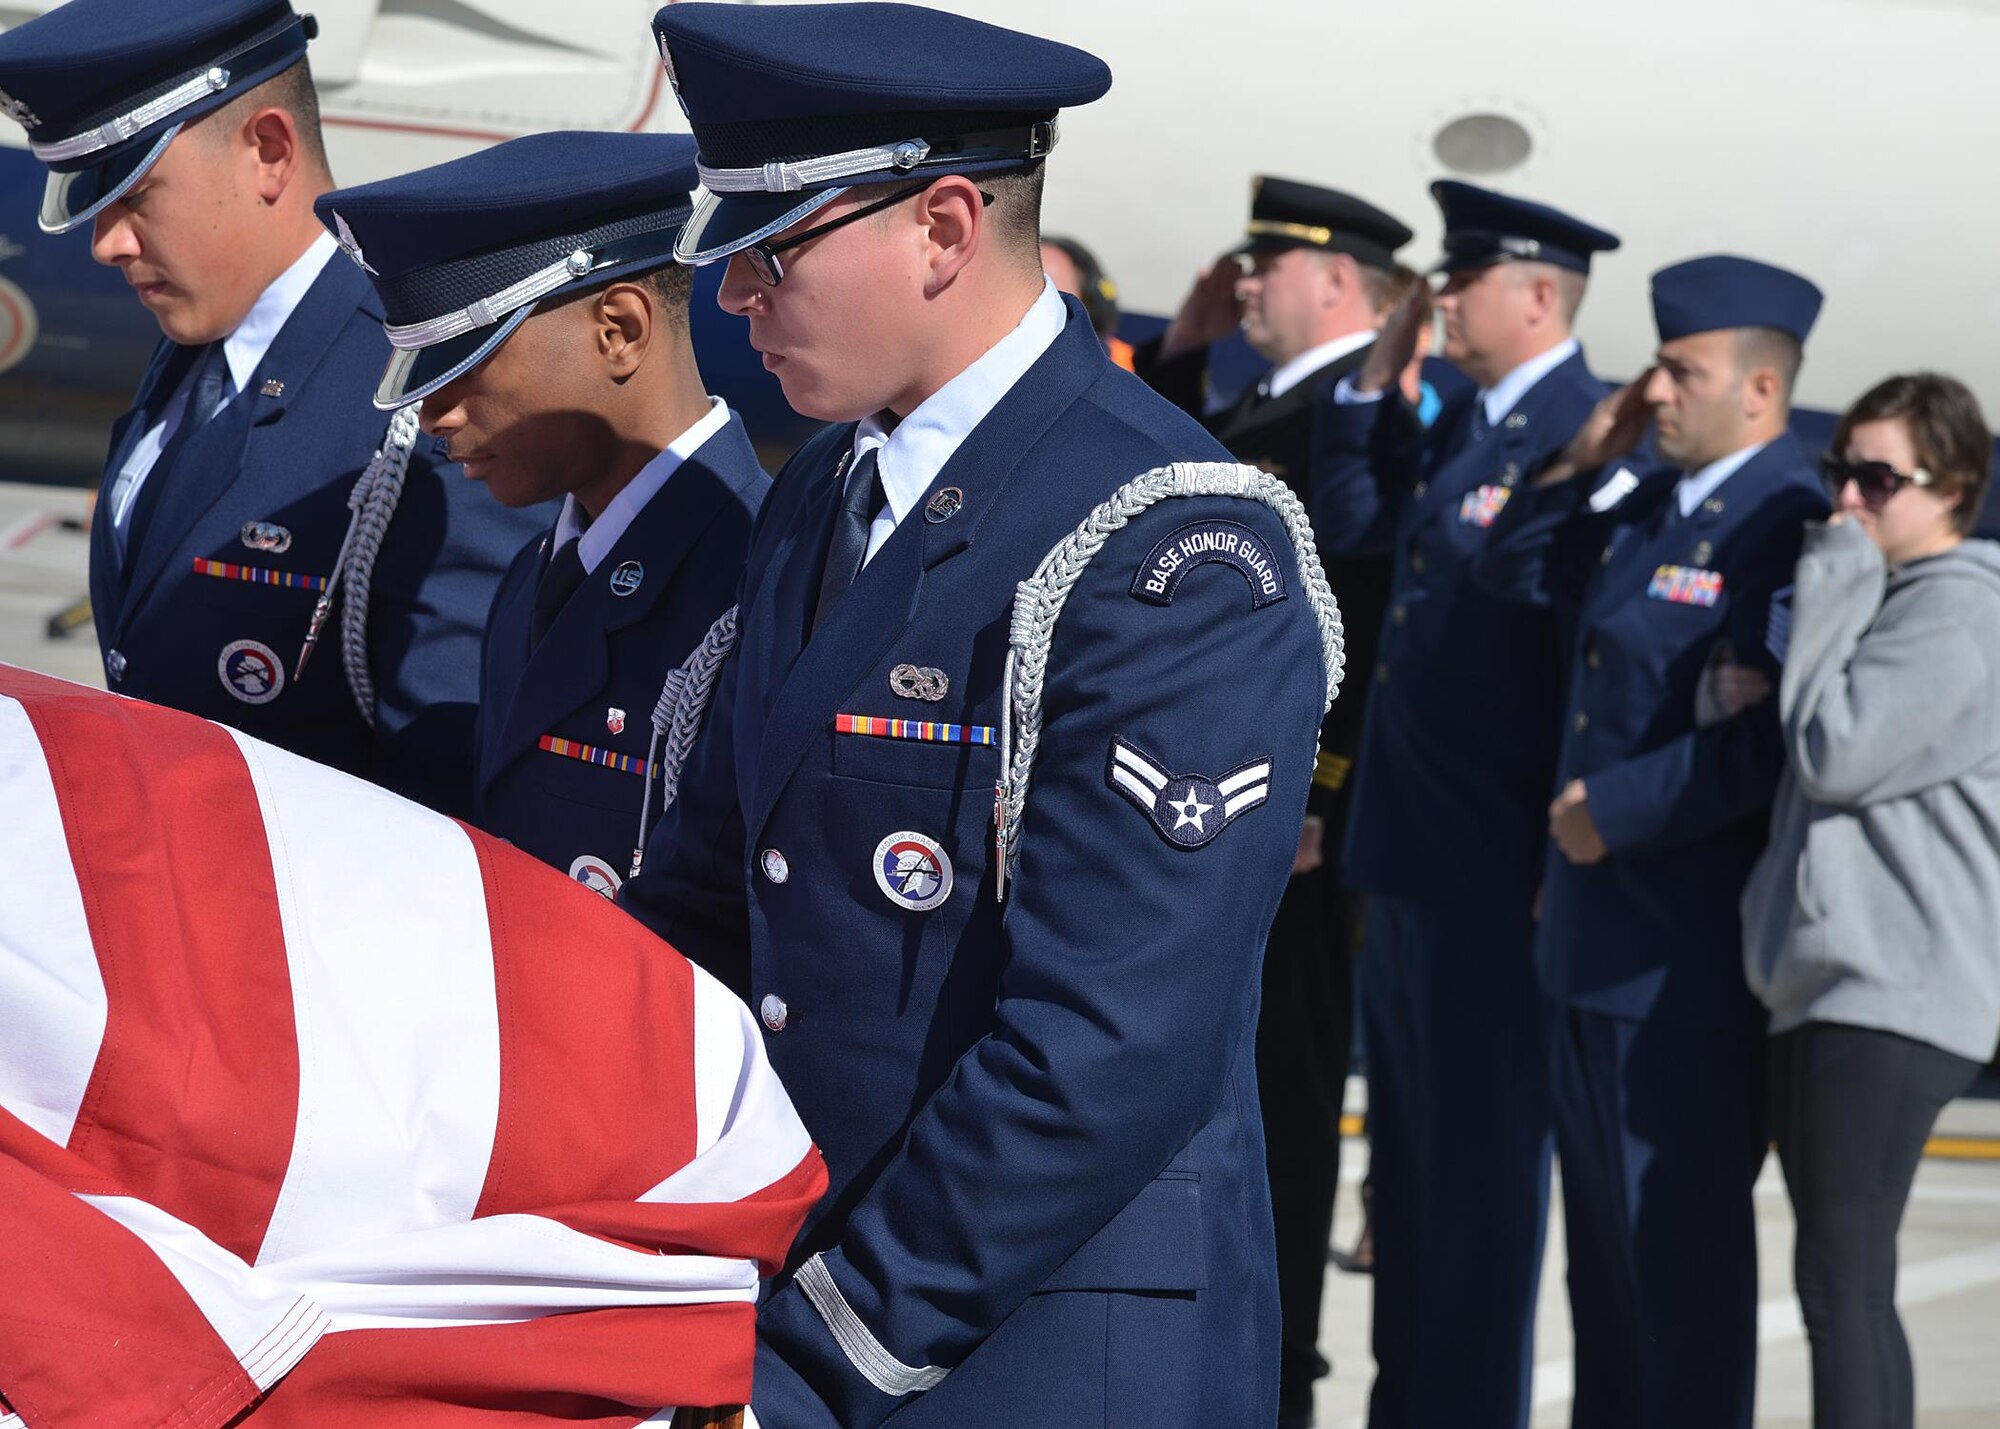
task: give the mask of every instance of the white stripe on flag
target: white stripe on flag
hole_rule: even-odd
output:
[[[454,1225],[359,1240],[263,1267],[309,1297],[332,1316],[334,1330],[405,1329],[511,1323],[571,1310],[715,1303],[754,1303],[758,1289],[758,1267],[746,1259],[636,1251],[534,1214],[501,1214]]]
[[[212,1242],[198,1230],[150,1204],[130,1197],[83,1196],[79,1198],[143,1240],[188,1294],[205,1319],[260,1389],[267,1389],[292,1369],[331,1324],[326,1314],[290,1284],[275,1283]]]
[[[257,1261],[266,1265],[336,1245],[470,1219],[482,1191],[496,1130],[500,1078],[496,998],[484,886],[473,844],[455,823],[358,780],[231,732],[249,765],[268,836],[292,984],[300,1079],[296,1133],[287,1175]]]
[[[809,1154],[812,1143],[765,1055],[762,1034],[746,1007],[710,975],[693,967],[696,1129],[696,1158],[638,1199],[675,1204],[727,1203],[750,1197],[792,1173]]]
[[[0,1008],[34,1008],[33,1017],[14,1020],[7,1030],[7,1055],[0,1059],[0,1105],[57,1146],[67,1144],[96,1063],[106,1025],[108,1002],[48,764],[29,717],[20,702],[0,695]]]

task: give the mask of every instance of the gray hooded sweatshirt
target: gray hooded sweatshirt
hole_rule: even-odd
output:
[[[1747,980],[1772,1013],[1774,1034],[1811,1021],[1888,1030],[1984,1063],[2000,1037],[2000,545],[1980,539],[1890,572],[1869,535],[1851,522],[1809,528],[1799,565],[1779,700],[1789,766],[1775,803],[1770,843],[1746,887],[1742,905]]]

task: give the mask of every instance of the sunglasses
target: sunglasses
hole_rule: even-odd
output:
[[[1866,461],[1850,462],[1829,454],[1821,459],[1821,469],[1828,488],[1836,497],[1849,481],[1854,482],[1865,504],[1871,509],[1880,509],[1906,485],[1925,487],[1933,485],[1934,477],[1920,467],[1907,474],[1898,471],[1889,463],[1882,461]]]
[[[751,244],[741,251],[751,269],[766,286],[775,287],[784,281],[785,267],[778,255],[863,218],[902,202],[929,188],[933,181],[927,179],[858,208],[825,223],[809,228],[780,241]],[[993,203],[993,194],[981,191],[984,206]]]

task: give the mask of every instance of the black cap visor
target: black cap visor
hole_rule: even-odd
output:
[[[392,411],[419,401],[470,372],[488,360],[538,306],[532,302],[516,309],[500,322],[422,348],[394,350],[372,402],[378,410]]]
[[[174,124],[150,139],[126,145],[96,164],[71,172],[50,170],[38,218],[39,229],[48,234],[64,234],[94,219],[97,214],[123,196],[150,170],[181,130],[182,124]]]
[[[803,194],[715,194],[704,188],[697,189],[693,213],[684,226],[674,249],[674,258],[686,266],[704,266],[785,231],[845,192],[847,184]]]

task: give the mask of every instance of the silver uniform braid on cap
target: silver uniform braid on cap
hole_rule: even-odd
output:
[[[1176,463],[1143,473],[1125,484],[1048,553],[1032,576],[1017,586],[1004,679],[1001,736],[1002,777],[996,792],[996,897],[1004,900],[1006,880],[1019,853],[1032,773],[1039,749],[1045,681],[1054,633],[1069,594],[1110,537],[1159,501],[1183,497],[1234,497],[1258,502],[1274,511],[1286,526],[1319,635],[1326,676],[1325,712],[1336,696],[1344,673],[1344,634],[1338,606],[1325,577],[1305,508],[1281,480],[1247,464]]]

